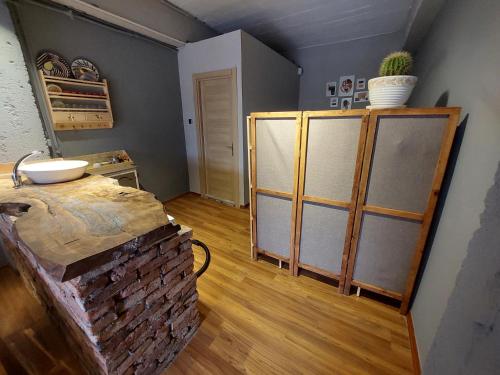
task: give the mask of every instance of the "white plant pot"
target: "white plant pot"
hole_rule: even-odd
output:
[[[404,105],[409,98],[414,87],[415,87],[418,77],[406,75],[399,75],[397,76],[386,76],[374,78],[368,81],[370,108],[393,108],[404,107]]]

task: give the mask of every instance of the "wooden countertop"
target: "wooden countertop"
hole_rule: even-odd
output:
[[[12,240],[28,248],[40,264],[53,277],[59,281],[69,280],[121,256],[125,252],[134,251],[140,247],[174,235],[181,227],[169,223],[162,204],[151,193],[117,185],[117,180],[95,175],[88,175],[78,180],[64,183],[47,185],[27,185],[15,190],[10,179],[0,179],[0,230]]]

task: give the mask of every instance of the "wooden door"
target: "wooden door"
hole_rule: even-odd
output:
[[[236,106],[237,100],[235,86],[236,75],[234,69],[227,70],[193,75],[194,81],[197,115],[201,189],[202,195],[236,205],[238,201],[238,185],[237,128],[237,113]]]

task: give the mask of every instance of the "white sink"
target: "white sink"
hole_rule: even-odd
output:
[[[74,160],[55,160],[53,161],[45,161],[32,163],[22,164],[18,170],[23,173],[35,183],[40,184],[45,184],[65,182],[80,178],[84,173],[88,165],[88,161]]]

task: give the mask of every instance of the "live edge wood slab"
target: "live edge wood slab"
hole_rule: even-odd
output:
[[[169,223],[162,204],[151,193],[126,187],[119,186],[115,180],[99,176],[88,176],[71,182],[48,185],[26,185],[18,189],[13,189],[11,179],[0,179],[0,214],[5,214],[15,221],[12,230],[13,239],[22,243],[31,251],[38,262],[53,278],[59,281],[70,280],[112,260],[119,258],[124,252],[173,235],[180,230],[180,226]]]
[[[201,321],[197,306],[196,275],[193,270],[194,259],[191,240],[192,229],[170,224],[162,204],[149,193],[117,185],[115,180],[92,175],[76,181],[53,185],[26,185],[19,189],[12,189],[10,180],[0,179],[0,236],[7,252],[25,282],[60,328],[79,359],[85,372],[91,375],[159,374],[170,364],[196,333]]]

